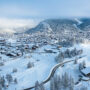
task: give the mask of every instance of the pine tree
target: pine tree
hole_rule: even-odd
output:
[[[82,90],[88,90],[87,87],[83,86],[79,89]]]
[[[82,64],[84,69],[85,67],[86,69],[86,64],[84,60]]]
[[[14,81],[15,84],[19,83],[17,82],[17,78],[15,78]]]
[[[67,73],[65,72],[63,80],[63,85],[66,89],[69,85],[69,79]]]
[[[40,90],[45,90],[45,88],[43,84],[40,84]]]
[[[70,75],[70,78],[69,82],[70,80],[70,84],[69,88],[70,90],[74,90],[74,80]]]
[[[0,83],[0,90],[2,90],[2,85]]]
[[[14,80],[13,79],[12,76],[9,74],[8,75],[7,73],[6,78],[9,84],[10,83]]]
[[[39,83],[40,82],[36,81],[35,86],[35,90],[40,90]]]
[[[5,81],[4,77],[0,77],[0,85],[3,87],[5,87]]]
[[[55,60],[57,61],[55,62],[59,62],[59,63],[63,61],[64,57],[64,53],[62,52],[60,52],[58,56],[57,56]]]
[[[35,90],[45,90],[45,88],[42,82],[40,85],[38,81],[36,81],[35,86]]]
[[[74,64],[77,64],[78,62],[76,58],[75,59]]]
[[[27,68],[31,68],[35,65],[31,62],[30,62],[27,64]]]
[[[55,90],[54,79],[55,78],[51,78],[50,83],[50,90]]]

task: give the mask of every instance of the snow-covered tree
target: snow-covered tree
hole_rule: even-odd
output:
[[[27,65],[27,68],[31,68],[35,65],[34,64],[33,62],[29,62]]]
[[[19,83],[17,82],[17,78],[15,78],[14,81],[15,84]]]
[[[7,73],[6,78],[9,84],[10,83],[13,81],[12,75],[11,77],[11,74],[8,74]]]
[[[69,85],[69,78],[67,73],[65,72],[64,76],[63,77],[63,85],[66,89]]]
[[[0,84],[3,88],[5,85],[5,81],[4,77],[0,77]]]
[[[12,72],[14,73],[18,71],[17,70],[15,67]]]
[[[60,52],[58,56],[57,55],[55,59],[56,61],[57,62],[62,62],[64,60],[64,56],[63,52]]]
[[[2,85],[0,83],[0,90],[2,90]]]
[[[78,62],[77,58],[75,58],[74,64],[77,64]]]
[[[79,89],[82,90],[88,90],[87,87],[83,86]]]
[[[85,68],[86,68],[86,64],[84,60],[83,62],[79,64],[79,69],[81,70]]]
[[[35,86],[35,90],[45,90],[43,83],[39,84],[38,80],[37,82],[36,80]]]
[[[60,76],[56,75],[55,76],[51,78],[50,83],[50,90],[66,90],[68,87],[68,90],[73,90],[74,88],[74,81],[72,77],[71,76],[69,77],[67,73],[64,73],[64,75],[62,75],[61,79]]]

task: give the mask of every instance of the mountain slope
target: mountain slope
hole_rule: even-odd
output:
[[[57,32],[55,31],[60,32],[66,30],[72,30],[76,31],[77,29],[77,27],[76,27],[78,23],[78,22],[74,20],[64,19],[47,19],[49,20],[45,20],[41,22],[34,28],[27,30],[26,33],[38,32],[39,30],[41,32],[46,31],[50,31]]]
[[[78,26],[81,30],[85,30],[86,31],[87,29],[87,32],[90,28],[90,18],[82,18],[81,20],[83,23]]]
[[[89,31],[90,29],[90,19],[88,18],[83,18],[79,19],[75,18],[76,19],[48,19],[41,22],[34,28],[28,30],[24,33],[32,33],[40,31],[40,32],[49,31],[58,32],[71,31],[78,31],[76,30]]]

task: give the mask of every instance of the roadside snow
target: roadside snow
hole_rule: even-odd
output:
[[[12,78],[17,78],[18,84],[14,85],[16,84],[11,84],[8,88],[8,90],[15,90],[15,87],[18,90],[22,90],[22,89],[30,87],[34,85],[37,80],[40,82],[41,82],[47,78],[53,66],[57,64],[55,61],[55,57],[57,56],[59,52],[56,48],[55,46],[47,45],[42,47],[41,47],[34,52],[38,52],[36,53],[31,53],[27,54],[22,57],[17,58],[12,60],[13,59],[9,58],[8,59],[5,63],[4,61],[4,66],[1,66],[0,69],[1,69],[0,74],[5,76],[6,74],[10,74],[14,77]],[[78,69],[78,66],[79,64],[74,65],[72,61],[71,63],[65,64],[64,67],[60,67],[56,72],[56,74],[61,75],[65,73],[66,72],[68,72],[69,76],[72,76],[74,78],[75,82],[78,80],[78,75],[79,77],[80,73]],[[76,45],[72,47],[68,48],[70,49],[72,49],[76,47],[77,49],[81,49],[82,48],[84,53],[82,54],[87,56],[84,56],[86,57],[80,58],[82,59],[77,62],[79,63],[85,60],[87,68],[88,67],[90,67],[90,45],[88,44],[79,44],[81,45]],[[28,69],[27,66],[28,62],[32,62],[34,63],[34,67]],[[45,53],[44,49],[51,50],[52,50],[57,53]],[[88,87],[90,90],[90,86],[87,85],[89,84],[86,82],[82,82],[82,85],[84,85]],[[15,73],[12,72],[15,67],[17,70],[17,72]],[[67,48],[64,48],[64,47],[59,50],[63,51],[67,49]],[[47,90],[48,90],[49,83],[48,82],[45,86],[47,87]],[[8,58],[4,56],[4,59],[6,59]],[[10,42],[14,42],[12,41],[10,40]],[[68,58],[67,60],[69,60]]]

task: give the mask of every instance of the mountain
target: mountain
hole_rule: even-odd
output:
[[[90,18],[83,18],[81,19],[80,19],[83,23],[78,26],[81,30],[85,30],[86,31],[90,30]]]
[[[72,19],[49,19],[45,20],[41,22],[34,28],[27,30],[26,33],[31,33],[41,31],[39,32],[48,31],[59,32],[67,30],[71,31],[72,30],[76,31],[78,27],[77,28],[78,22],[76,20]]]
[[[46,31],[50,32],[51,31],[56,32],[60,32],[63,31],[61,32],[66,31],[73,31],[82,30],[86,31],[84,30],[89,30],[90,28],[90,19],[88,18],[83,18],[79,19],[75,18],[76,19],[48,19],[41,22],[34,28],[28,30],[24,33],[32,33],[40,31],[41,32]]]

